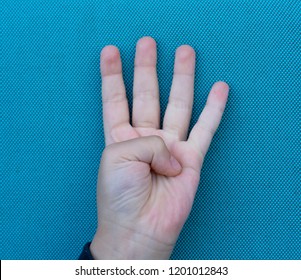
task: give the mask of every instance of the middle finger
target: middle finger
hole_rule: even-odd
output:
[[[158,129],[160,125],[160,109],[159,94],[157,74],[156,68],[157,58],[156,41],[150,37],[144,37],[138,41],[136,49],[133,92],[133,103],[132,126],[137,127],[153,128]]]

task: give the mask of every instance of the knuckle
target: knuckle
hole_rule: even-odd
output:
[[[160,136],[156,135],[152,135],[151,137],[150,135],[150,139],[155,142],[159,144],[160,144],[164,141],[163,140]]]
[[[148,139],[150,144],[154,145],[158,147],[161,147],[164,143],[164,141],[160,136],[156,135],[150,135],[152,136],[147,136]]]

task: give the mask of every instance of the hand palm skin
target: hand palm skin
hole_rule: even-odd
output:
[[[99,176],[100,200],[101,216],[104,223],[110,215],[108,211],[114,212],[114,220],[110,221],[114,223],[118,222],[121,226],[140,233],[148,237],[168,245],[173,245],[190,211],[199,181],[200,173],[197,169],[200,164],[201,157],[188,147],[184,141],[178,141],[172,136],[161,130],[138,128],[129,127],[128,135],[131,135],[130,139],[154,135],[160,136],[166,144],[167,148],[177,157],[179,162],[194,161],[195,169],[183,164],[183,168],[179,175],[173,176],[167,176],[159,174],[153,171],[147,163],[136,161],[125,161],[120,163],[114,167],[108,164],[108,169],[104,168]]]
[[[159,128],[159,97],[156,73],[156,43],[151,37],[144,37],[137,43],[135,66],[133,112],[132,126],[129,122],[129,115],[122,76],[121,63],[118,49],[110,46],[103,49],[101,60],[101,71],[103,79],[102,92],[104,124],[106,147],[103,153],[99,171],[97,196],[99,225],[97,232],[92,243],[107,243],[112,247],[112,240],[108,236],[114,236],[115,242],[125,242],[147,247],[150,251],[156,248],[165,252],[157,257],[168,258],[191,209],[199,181],[203,161],[213,136],[220,122],[226,103],[229,89],[227,83],[219,82],[214,85],[209,95],[206,105],[197,123],[192,130],[187,141],[187,133],[190,120],[193,100],[193,91],[195,59],[194,49],[186,45],[178,48],[175,61],[174,76],[170,97],[163,124],[163,129]],[[143,141],[146,136],[159,136],[164,142],[169,152],[181,164],[182,170],[166,177],[165,171],[155,172],[148,163],[120,156],[111,156],[115,145],[122,145],[128,141],[139,138]],[[141,256],[136,252],[127,256],[131,258],[156,258],[155,254],[148,256]],[[98,258],[97,249],[101,246],[93,245],[94,253]],[[120,250],[118,258],[125,258]],[[123,245],[129,250],[132,245]],[[145,244],[138,244],[141,240]]]

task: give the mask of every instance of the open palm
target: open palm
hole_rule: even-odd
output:
[[[160,243],[172,248],[190,212],[199,182],[202,164],[214,134],[221,120],[227,100],[229,87],[225,82],[219,82],[215,83],[208,97],[206,105],[197,122],[187,138],[193,103],[194,88],[195,54],[193,48],[187,45],[182,45],[177,49],[174,67],[174,74],[170,96],[163,122],[163,128],[160,130],[160,113],[159,90],[156,69],[157,58],[156,43],[151,37],[144,37],[138,41],[136,50],[133,95],[132,126],[130,122],[128,104],[122,74],[122,68],[119,50],[113,46],[107,46],[102,50],[101,61],[103,113],[106,150],[111,151],[116,147],[116,154],[122,157],[127,151],[129,140],[149,136],[157,136],[158,146],[162,140],[170,153],[182,166],[181,171],[177,173],[167,170],[151,169],[149,164],[139,161],[132,161],[121,159],[119,165],[115,164],[118,160],[113,161],[115,165],[109,163],[100,173],[98,184],[100,217],[100,224],[108,224],[108,229],[115,223],[123,230],[134,231],[138,234],[150,240],[148,244]],[[101,164],[105,164],[110,159],[103,159]],[[111,153],[103,153],[108,155],[103,157],[109,158]],[[124,146],[119,146],[113,143],[119,143]]]

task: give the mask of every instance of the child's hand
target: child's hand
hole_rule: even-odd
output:
[[[97,200],[98,208],[98,229],[90,248],[95,259],[168,259],[177,240],[179,234],[190,212],[198,185],[203,161],[214,134],[220,122],[228,96],[229,86],[223,82],[218,82],[213,85],[203,112],[187,138],[192,109],[194,89],[195,51],[189,46],[183,45],[177,49],[174,68],[174,76],[168,106],[164,115],[163,129],[160,129],[160,109],[158,84],[156,70],[156,43],[151,37],[144,37],[138,41],[136,52],[133,95],[133,103],[132,126],[130,123],[128,105],[122,75],[122,69],[119,51],[115,46],[107,46],[102,50],[101,61],[103,113],[106,147],[103,153],[99,171]],[[177,160],[172,165],[172,156]]]

